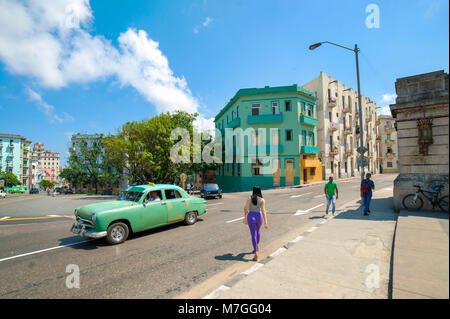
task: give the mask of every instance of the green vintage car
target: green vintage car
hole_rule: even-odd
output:
[[[99,238],[106,237],[107,241],[112,244],[118,244],[123,242],[127,239],[130,232],[134,233],[166,225],[183,221],[189,225],[194,224],[197,220],[198,216],[207,213],[206,202],[204,199],[190,196],[181,188],[175,185],[158,184],[154,185],[142,185],[130,187],[124,190],[117,200],[87,205],[76,209],[74,213],[77,221],[72,225],[71,232],[91,238]]]

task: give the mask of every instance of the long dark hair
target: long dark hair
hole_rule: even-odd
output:
[[[257,197],[263,198],[261,190],[259,186],[254,186],[253,188],[253,192],[251,198],[253,205],[257,205]]]

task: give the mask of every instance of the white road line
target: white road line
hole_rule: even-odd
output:
[[[218,297],[220,293],[226,291],[230,289],[231,288],[224,285],[222,285],[209,294],[203,297],[202,299],[214,299]]]
[[[350,188],[356,188],[361,186],[359,185],[355,185]]]
[[[324,220],[320,222],[320,224],[324,224],[328,221],[326,220]]]
[[[272,257],[272,258],[277,256],[286,251],[287,249],[283,247],[280,248],[270,255],[268,256]]]
[[[215,203],[213,204],[207,204],[207,208],[209,206],[218,205],[225,204],[223,203]]]
[[[303,239],[305,237],[301,235],[298,236],[289,242],[295,243]]]
[[[309,209],[305,210],[297,210],[295,214],[294,215],[294,216],[306,214],[313,210],[314,209],[315,209],[324,205],[323,203],[321,204],[320,204]]]
[[[257,263],[256,264],[252,266],[252,267],[245,271],[240,274],[243,274],[248,275],[254,272],[263,266],[265,264]]]
[[[307,193],[298,195],[294,195],[290,197],[292,198],[295,198],[310,194],[312,193],[310,192]]]
[[[313,227],[312,227],[306,232],[310,232],[310,233],[316,230],[317,229],[319,228],[315,226]]]
[[[10,216],[6,216],[1,218],[0,219],[1,220],[12,218]]]
[[[317,195],[312,198],[315,198],[324,197],[324,194],[319,194],[321,195]]]
[[[67,247],[90,241],[93,239],[89,239],[89,240],[82,241],[74,243],[58,246],[45,249],[27,253],[9,257],[4,258],[0,259],[0,263],[1,262],[9,260],[26,256],[36,254],[43,252],[54,250],[60,248]]]
[[[240,217],[240,218],[235,219],[225,222],[228,223],[229,223],[237,221],[244,219],[244,217]]]
[[[49,217],[60,217],[60,215],[46,215]]]

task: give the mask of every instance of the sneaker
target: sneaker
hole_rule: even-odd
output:
[[[366,212],[364,212],[364,215],[368,215],[368,213]]]
[[[326,215],[328,215],[328,211],[326,211]]]

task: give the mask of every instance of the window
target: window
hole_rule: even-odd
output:
[[[261,136],[258,135],[258,132],[254,132],[252,136],[252,142],[253,144],[251,145],[256,146],[260,145]]]
[[[286,130],[286,140],[288,141],[292,141],[292,130]]]
[[[291,101],[285,101],[285,111],[291,111]]]
[[[165,190],[165,195],[167,200],[175,199],[180,198],[182,198],[181,194],[176,190],[171,189],[169,190]]]
[[[332,119],[332,112],[329,112],[329,120],[331,123]]]
[[[387,134],[387,140],[391,140],[391,134]]]
[[[252,104],[252,115],[259,115],[260,113],[260,104]]]
[[[305,146],[307,145],[306,131],[304,130],[302,130],[302,145]]]
[[[308,105],[307,115],[310,117],[314,117],[314,114],[313,107],[314,109],[313,105]]]
[[[315,168],[310,168],[310,176],[316,175],[315,174]]]
[[[392,168],[393,167],[392,162],[387,162],[387,167]]]
[[[306,111],[306,107],[304,102],[302,102],[301,105],[301,111],[304,115]]]
[[[279,114],[279,106],[278,102],[272,102],[272,113],[275,114]]]
[[[392,154],[393,153],[392,148],[388,147],[387,149],[387,153],[390,154]]]
[[[261,166],[262,168],[261,162],[257,159],[252,161],[252,175],[255,176],[260,176],[261,174]]]
[[[307,145],[310,146],[314,146],[314,133],[312,132],[308,132],[308,136]]]
[[[279,130],[277,129],[273,130],[272,131],[272,144],[275,145],[279,145]]]

